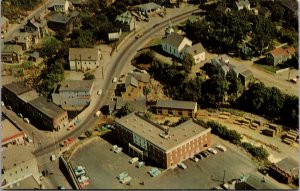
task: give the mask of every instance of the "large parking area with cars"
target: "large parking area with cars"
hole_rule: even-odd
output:
[[[217,154],[210,153],[209,157],[205,157],[197,162],[195,162],[189,159],[183,162],[188,167],[184,169],[177,167],[174,169],[162,170],[162,174],[152,178],[147,172],[154,166],[143,166],[140,168],[135,167],[137,163],[131,164],[129,162],[132,157],[122,152],[116,153],[112,152],[113,145],[102,138],[97,139],[77,151],[70,160],[73,167],[80,165],[85,166],[87,171],[88,171],[91,182],[85,189],[160,189],[175,188],[181,189],[183,188],[190,189],[208,189],[223,183],[223,176],[227,182],[228,181],[237,178],[244,174],[254,171],[257,167],[256,165],[246,153],[236,146],[224,141],[213,135],[213,147],[220,144],[225,146],[227,151],[223,152],[216,148]],[[121,184],[117,178],[117,176],[123,172],[126,172],[131,177],[130,184]]]

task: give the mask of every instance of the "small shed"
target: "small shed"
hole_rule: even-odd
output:
[[[35,51],[31,54],[30,53],[30,58],[29,56],[30,61],[36,62],[38,58],[40,58],[39,52]]]

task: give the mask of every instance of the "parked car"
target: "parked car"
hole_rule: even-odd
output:
[[[112,81],[114,83],[118,82],[117,81],[117,77],[114,77]]]
[[[195,155],[197,158],[201,160],[202,158],[203,160],[203,155],[202,157],[201,153],[199,153]]]
[[[131,177],[129,176],[126,177],[120,180],[120,183],[125,184],[131,181]]]
[[[121,180],[127,177],[128,175],[128,173],[127,172],[123,172],[121,173],[117,176],[118,181],[119,180]]]
[[[119,153],[122,152],[123,148],[121,147],[119,147],[114,150],[115,153]]]
[[[155,177],[159,175],[160,173],[161,175],[161,171],[157,168],[155,167],[151,169],[147,172],[149,173],[151,177]]]
[[[182,162],[177,164],[179,165],[178,166],[183,169],[186,169],[188,167]]]
[[[132,158],[129,162],[131,164],[132,164],[138,161],[140,159],[137,157]]]
[[[101,115],[101,111],[97,111],[95,114],[95,117],[99,117]]]
[[[29,119],[28,118],[24,118],[24,120],[26,123],[30,123]]]
[[[226,147],[222,146],[223,145],[218,145],[217,148],[222,151],[225,152],[227,150]]]
[[[203,151],[201,154],[205,157],[209,157],[210,155],[207,151]]]
[[[212,148],[208,148],[208,151],[212,153],[213,154],[217,154],[217,151],[216,150]]]
[[[199,162],[199,159],[195,156],[191,157],[190,159],[195,162]]]
[[[137,163],[136,167],[139,168],[140,168],[145,165],[145,162],[141,161],[138,163]]]
[[[59,191],[60,190],[65,189],[65,187],[63,186],[58,186]]]
[[[18,113],[18,115],[17,113],[18,117],[23,118],[23,117],[22,113]]]

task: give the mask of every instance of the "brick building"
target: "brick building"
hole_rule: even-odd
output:
[[[68,120],[68,116],[67,112],[58,106],[53,103],[48,101],[46,98],[41,96],[31,101],[27,105],[27,110],[30,115],[35,121],[35,122],[41,126],[42,123],[43,129],[44,129],[52,131],[57,131],[64,127],[67,127],[69,123]]]
[[[299,162],[289,157],[287,157],[283,159],[275,164],[272,165],[269,169],[269,175],[278,181],[287,184],[293,182],[295,176],[296,178],[299,174]]]
[[[172,100],[158,100],[154,106],[153,105],[153,109],[156,114],[169,115],[177,116],[190,117],[195,117],[195,116],[197,112],[197,102],[186,101]]]
[[[128,152],[134,156],[138,156],[142,160],[149,159],[158,165],[163,168],[168,168],[176,166],[178,163],[183,161],[208,148],[211,144],[211,129],[203,126],[197,121],[191,119],[175,127],[167,129],[147,119],[140,113],[132,113],[128,115],[116,120],[116,128],[115,133],[118,140],[130,151]]]

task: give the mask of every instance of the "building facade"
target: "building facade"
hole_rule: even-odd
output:
[[[67,13],[69,11],[69,7],[71,7],[71,3],[67,0],[56,0],[54,1],[54,5],[53,8],[54,6],[54,11],[63,13]]]
[[[294,47],[280,47],[273,50],[266,54],[266,61],[270,64],[275,66],[284,62],[290,59],[294,56],[295,56],[296,51]]]
[[[52,94],[52,99],[55,104],[60,105],[63,109],[68,110],[81,110],[91,102],[93,89],[94,88],[94,84],[93,80],[67,80],[69,81],[64,81],[59,85],[57,87]]]
[[[24,146],[11,146],[13,147],[4,148],[2,154],[2,174],[1,179],[2,183],[1,188],[3,189],[7,189],[11,187],[18,182],[23,180],[31,176],[32,176],[39,185],[41,184],[40,179],[40,175],[38,167],[37,159],[36,158],[30,150]]]
[[[101,57],[101,52],[99,49],[91,48],[69,48],[69,58],[70,70],[81,71],[85,72],[83,71],[95,69],[100,66],[99,65]]]
[[[32,118],[36,124],[39,124],[40,127],[46,130],[54,131],[58,131],[62,128],[68,127],[69,122],[68,120],[68,116],[67,112],[58,106],[53,103],[48,101],[46,98],[41,96],[31,101],[27,104],[27,111],[30,115],[30,119]]]
[[[121,28],[123,32],[129,32],[135,29],[135,17],[128,11],[127,11],[120,15],[117,15],[116,19],[115,20],[117,26]]]
[[[141,160],[149,160],[164,168],[175,167],[178,163],[183,161],[208,148],[211,144],[211,129],[203,127],[199,122],[191,119],[173,128],[166,129],[147,119],[141,113],[132,113],[128,115],[116,120],[115,130],[115,134],[119,141],[128,149],[130,154],[134,156],[138,156]]]
[[[73,12],[67,15],[65,15],[61,13],[59,13],[51,17],[48,21],[48,23],[47,23],[49,28],[55,31],[63,31],[68,34],[68,33],[72,32],[74,28],[78,28],[80,26],[81,22],[81,20],[79,16],[79,13],[75,11],[73,11]]]
[[[174,100],[158,100],[154,106],[153,105],[153,109],[156,114],[165,115],[181,116],[184,117],[195,117],[197,112],[197,102],[184,101]]]

